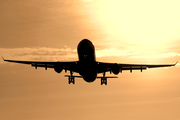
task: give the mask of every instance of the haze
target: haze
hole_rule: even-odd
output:
[[[180,56],[180,33],[179,35],[180,27],[179,6],[180,2],[175,0],[168,0],[164,1],[160,0],[128,0],[124,1],[116,0],[73,0],[69,1],[55,0],[48,1],[34,0],[29,1],[23,0],[19,0],[13,1],[7,0],[0,2],[0,55],[7,59],[26,60],[51,61],[66,61],[77,60],[77,45],[82,39],[86,38],[92,41],[96,48],[96,55],[98,61],[125,63],[174,63],[179,60]],[[136,120],[176,120],[180,119],[179,110],[180,112],[180,88],[179,63],[174,67],[169,68],[151,69],[142,72],[138,71],[126,71],[118,75],[118,79],[108,79],[108,86],[100,86],[100,79],[92,83],[87,83],[82,79],[77,79],[75,85],[69,85],[67,79],[63,76],[70,73],[64,73],[58,74],[52,69],[45,70],[39,67],[36,71],[32,66],[6,63],[2,60],[0,61],[0,119],[29,120],[47,120],[51,119],[56,120],[63,119],[67,120],[74,119],[98,120],[100,119],[107,120],[111,119]]]

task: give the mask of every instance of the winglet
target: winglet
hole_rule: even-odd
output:
[[[178,60],[175,64],[174,62],[174,67],[178,62]]]
[[[2,57],[2,58],[4,61],[6,60]]]

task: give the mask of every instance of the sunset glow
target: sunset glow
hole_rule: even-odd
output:
[[[150,68],[146,70],[130,70],[125,70],[116,75],[107,71],[105,76],[115,76],[119,78],[108,78],[107,85],[101,85],[101,79],[97,79],[93,82],[89,83],[80,78],[75,79],[75,84],[68,84],[68,78],[63,75],[70,75],[70,71],[62,70],[61,74],[56,73],[54,68],[38,67],[27,65],[6,62],[0,57],[0,120],[120,120],[179,120],[180,103],[180,14],[180,0],[10,0],[1,0],[0,9],[0,56],[6,59],[30,61],[78,61],[77,46],[82,39],[88,39],[94,44],[95,48],[96,60],[99,62],[118,63],[133,64],[172,64],[179,61],[176,65],[168,68]],[[72,74],[79,76],[78,72]],[[101,72],[98,77],[103,75]]]
[[[109,45],[117,46],[122,43],[122,41],[129,44],[133,44],[139,46],[145,46],[142,48],[153,46],[153,49],[164,50],[168,48],[163,46],[167,45],[171,45],[180,38],[179,31],[180,33],[180,15],[179,17],[180,6],[179,8],[180,1],[176,0],[172,0],[167,1],[161,0],[151,0],[147,1],[141,0],[135,0],[137,1],[131,0],[122,1],[116,0],[101,0],[97,1],[91,0],[93,1],[86,3],[91,5],[90,10],[92,12],[91,16],[93,20],[97,22],[102,31],[105,32],[106,39],[114,43]],[[146,52],[153,51],[149,47]],[[138,50],[138,48],[134,47],[134,50]]]

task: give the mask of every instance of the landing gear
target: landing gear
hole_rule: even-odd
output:
[[[71,83],[75,84],[74,76],[68,76],[69,84]]]
[[[72,75],[68,76],[69,84],[71,83],[75,84],[75,80],[72,72],[71,70],[70,73]]]
[[[101,85],[105,84],[106,86],[107,84],[107,77],[105,77],[105,71],[103,74],[103,77],[101,77]]]
[[[107,78],[106,77],[102,77],[101,80],[101,85],[105,84],[106,86],[107,84]]]

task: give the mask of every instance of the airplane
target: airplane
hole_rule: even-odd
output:
[[[11,62],[19,63],[24,64],[29,64],[37,69],[37,67],[44,67],[46,71],[48,67],[49,68],[53,68],[57,73],[61,73],[64,69],[66,71],[64,72],[70,71],[70,75],[65,75],[65,77],[68,77],[68,83],[71,84],[75,84],[75,77],[78,78],[83,78],[86,82],[90,83],[96,80],[96,78],[100,78],[101,80],[101,85],[105,84],[106,86],[107,84],[107,78],[118,78],[115,76],[105,76],[105,73],[108,72],[112,73],[116,75],[123,71],[124,70],[130,70],[131,73],[133,69],[134,70],[140,70],[142,73],[142,70],[146,70],[148,68],[167,67],[174,66],[178,63],[177,62],[173,64],[150,64],[130,64],[112,63],[100,62],[96,61],[95,50],[95,48],[93,44],[90,40],[86,39],[82,39],[84,40],[80,41],[77,47],[77,51],[79,60],[78,61],[66,62],[59,62],[61,61],[53,62],[47,62],[29,61],[25,61],[11,60],[7,60],[2,57],[4,61]],[[97,77],[97,73],[98,74],[101,73],[104,75],[101,77]],[[79,73],[80,76],[77,76],[73,75],[74,72]]]

